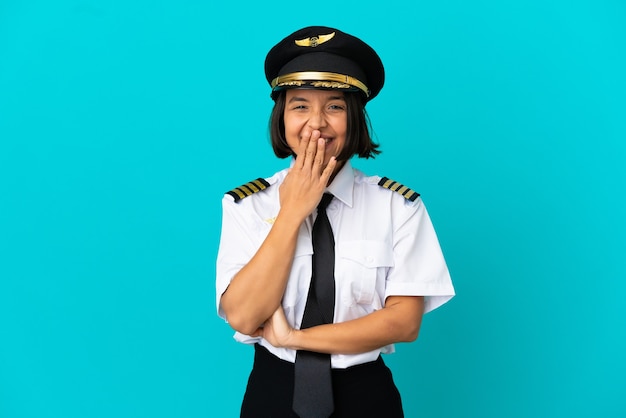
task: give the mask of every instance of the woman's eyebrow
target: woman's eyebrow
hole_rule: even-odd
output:
[[[306,98],[302,97],[294,96],[287,102],[290,103],[295,101],[299,101],[306,102],[308,101]]]

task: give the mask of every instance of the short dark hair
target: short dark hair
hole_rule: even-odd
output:
[[[365,108],[365,102],[362,96],[359,92],[346,92],[344,93],[347,110],[347,123],[346,144],[337,159],[340,161],[346,161],[356,154],[360,158],[373,158],[380,153],[379,145],[372,140],[371,135],[371,124]],[[275,155],[279,158],[285,158],[295,155],[287,143],[285,135],[284,115],[286,98],[285,89],[275,97],[275,104],[271,114],[269,123],[270,139]]]

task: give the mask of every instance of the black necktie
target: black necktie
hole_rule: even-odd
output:
[[[314,223],[312,232],[313,252],[312,277],[301,326],[302,329],[333,322],[335,293],[334,270],[335,258],[333,233],[325,209],[333,198],[333,194],[324,194],[318,206],[317,218]],[[296,355],[293,409],[302,418],[325,418],[330,416],[334,409],[331,374],[331,363],[329,354],[318,353],[307,351],[298,351]]]

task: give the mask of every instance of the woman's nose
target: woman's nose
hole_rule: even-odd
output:
[[[325,127],[327,123],[324,115],[323,112],[319,111],[311,114],[311,116],[309,119],[308,123],[310,128],[316,130],[314,129],[319,129]]]

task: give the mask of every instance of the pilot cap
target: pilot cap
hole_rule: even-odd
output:
[[[382,89],[384,82],[384,67],[378,54],[368,45],[358,38],[336,29],[322,26],[311,26],[299,30],[286,37],[272,48],[267,55],[265,62],[265,70],[266,78],[272,89],[271,97],[275,99],[279,91],[292,88],[314,88],[329,90],[360,91],[366,102],[374,98]]]

